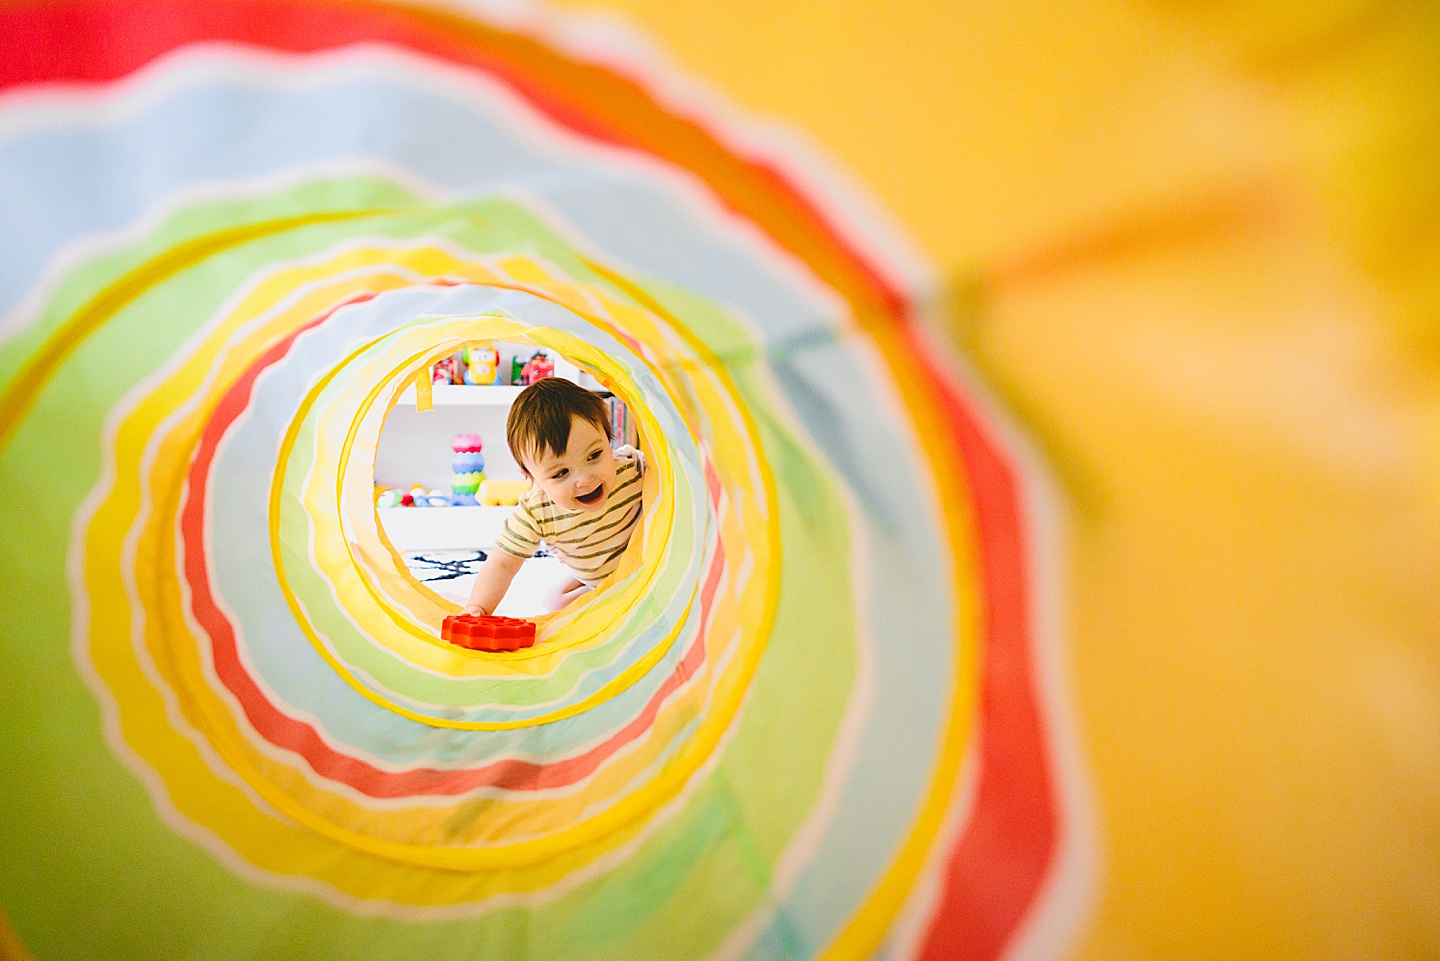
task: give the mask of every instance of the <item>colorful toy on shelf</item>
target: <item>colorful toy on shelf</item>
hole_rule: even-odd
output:
[[[477,434],[463,433],[455,435],[452,439],[452,450],[458,453],[473,453],[477,454],[483,450],[483,439]]]
[[[486,344],[467,348],[459,355],[464,366],[463,379],[464,384],[489,386],[500,383],[500,358],[498,350],[491,345]]]
[[[399,488],[383,489],[378,492],[375,500],[377,508],[387,509],[401,507],[442,507],[450,505],[450,495],[439,489],[427,490],[422,486],[416,485],[409,489]]]
[[[451,496],[438,489],[428,491],[421,486],[417,485],[411,489],[407,496],[411,499],[407,506],[424,507],[438,507],[449,506]]]
[[[554,362],[545,354],[537,350],[521,369],[520,382],[528,387],[543,378],[554,376],[555,370]]]
[[[449,499],[450,506],[475,506],[478,502],[476,498],[476,492],[484,480],[483,472],[453,474],[451,482],[451,493]]]
[[[477,492],[476,498],[479,504],[487,506],[512,506],[518,503],[519,498],[530,486],[529,481],[519,480],[486,480],[480,486]]]
[[[450,464],[452,470],[450,504],[454,506],[472,506],[477,503],[475,493],[486,479],[484,471],[485,459],[482,452],[483,441],[477,434],[458,434],[452,440],[453,455]]]
[[[511,361],[509,381],[511,385],[521,385],[524,364],[518,356],[514,356]]]
[[[432,383],[449,385],[463,383],[459,362],[455,356],[450,356],[442,359],[432,366]]]
[[[535,643],[536,625],[531,621],[519,618],[488,615],[461,615],[446,616],[442,624],[441,637],[447,642],[466,649],[490,652],[514,651],[531,647]]]

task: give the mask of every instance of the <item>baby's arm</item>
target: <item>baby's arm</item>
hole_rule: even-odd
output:
[[[492,549],[478,572],[463,613],[471,615],[491,614],[503,599],[511,583],[523,564],[523,559],[500,549]]]
[[[525,558],[531,556],[539,546],[539,527],[523,498],[506,520],[477,576],[463,613],[472,615],[493,613],[505,595],[515,576],[520,570]]]

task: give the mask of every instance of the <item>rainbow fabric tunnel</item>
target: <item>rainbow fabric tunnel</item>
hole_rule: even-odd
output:
[[[0,706],[0,750],[25,789],[7,796],[0,894],[12,943],[43,957],[568,958],[995,957],[1055,916],[1060,895],[1077,885],[1073,786],[1048,726],[1035,503],[1015,445],[974,393],[945,369],[915,322],[905,284],[787,176],[629,78],[530,37],[436,11],[362,4],[104,2],[0,8],[0,208],[0,485],[15,502],[3,524],[4,671],[18,693]],[[628,403],[649,458],[642,528],[617,571],[588,603],[541,619],[536,647],[510,656],[463,651],[439,641],[438,623],[456,608],[414,580],[384,536],[371,498],[375,447],[385,415],[417,370],[487,338],[550,348],[580,365]]]

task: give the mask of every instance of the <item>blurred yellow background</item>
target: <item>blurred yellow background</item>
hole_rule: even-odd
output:
[[[1440,243],[1440,5],[1372,2],[1119,4],[1097,0],[866,3],[855,0],[590,0],[558,5],[569,12],[619,14],[676,66],[747,113],[798,129],[897,220],[936,269],[948,332],[1048,458],[1067,513],[1064,572],[1068,667],[1101,841],[1100,892],[1076,946],[1082,959],[1440,958]]]

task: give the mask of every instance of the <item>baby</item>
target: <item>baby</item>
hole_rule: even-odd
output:
[[[477,575],[464,614],[490,614],[498,606],[523,563],[543,542],[576,576],[557,589],[551,604],[555,610],[594,586],[616,568],[641,515],[644,460],[640,452],[627,445],[612,451],[609,443],[610,423],[605,402],[596,394],[568,380],[552,377],[538,381],[521,392],[508,415],[506,435],[511,454],[532,486],[521,497]]]

